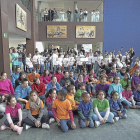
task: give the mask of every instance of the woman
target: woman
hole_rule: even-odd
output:
[[[54,7],[53,14],[53,19],[58,19],[58,17],[56,9]]]
[[[32,73],[33,66],[31,57],[31,53],[29,53],[26,58],[26,62],[25,60],[26,64],[26,65],[29,71],[29,73]]]
[[[79,73],[78,78],[75,82],[75,87],[77,91],[78,88],[78,83],[84,83],[86,86],[86,81],[84,79],[82,74],[80,74]]]
[[[17,49],[15,47],[13,50],[12,56],[13,60],[12,64],[13,72],[15,72],[17,66],[19,66],[18,58],[19,56],[17,52]]]
[[[74,22],[78,22],[78,9],[75,9],[74,16]]]

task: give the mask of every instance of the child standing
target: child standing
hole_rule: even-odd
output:
[[[4,130],[8,128],[14,130],[15,132],[16,130],[19,135],[22,133],[23,129],[23,127],[20,127],[23,125],[22,116],[21,106],[18,102],[17,104],[15,97],[11,95],[10,94],[7,98],[7,104],[5,112],[6,116],[6,121],[5,119],[4,125],[1,126],[1,130]]]
[[[92,119],[93,110],[93,106],[91,100],[90,102],[90,97],[89,93],[85,92],[83,92],[82,95],[82,100],[79,105],[78,109],[79,119],[79,124],[81,128],[90,127],[90,128],[94,127],[94,123]]]
[[[111,94],[111,99],[109,101],[110,106],[110,110],[114,115],[115,119],[114,117],[115,121],[117,121],[122,118],[125,118],[123,119],[127,118],[127,114],[126,116],[127,111],[128,110],[124,109],[119,99],[118,98],[118,92],[116,91],[112,91]]]
[[[43,115],[44,110],[44,106],[43,103],[38,96],[38,95],[37,91],[34,90],[30,92],[30,95],[29,100],[26,104],[27,114],[27,118],[25,118],[24,123],[25,123],[24,125],[24,129],[26,130],[30,128],[30,127],[39,128],[43,128],[50,129],[50,126],[45,122],[48,122],[49,119],[48,116]]]
[[[67,92],[65,90],[61,90],[59,91],[58,92],[58,99],[55,100],[53,104],[52,109],[53,115],[57,122],[57,125],[60,126],[62,131],[64,132],[68,131],[69,127],[70,129],[74,129],[76,128],[76,124],[75,126],[73,115],[71,106],[70,102],[66,99]]]
[[[110,112],[110,110],[109,101],[103,97],[105,97],[105,95],[104,91],[99,91],[96,96],[97,98],[93,100],[93,109],[94,107],[93,119],[95,122],[95,127],[97,127],[101,124],[103,124],[107,122],[114,123],[114,119],[112,118],[114,118],[114,114]]]

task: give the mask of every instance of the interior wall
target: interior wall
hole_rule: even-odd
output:
[[[9,40],[9,48],[12,47],[13,47],[17,48],[18,46],[18,44],[26,44],[26,39],[23,39],[19,40]]]

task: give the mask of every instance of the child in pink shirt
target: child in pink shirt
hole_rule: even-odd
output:
[[[7,104],[5,112],[6,116],[6,120],[4,121],[4,125],[1,126],[1,130],[3,130],[8,129],[6,128],[13,129],[15,132],[16,130],[19,135],[22,133],[23,129],[23,127],[20,127],[23,125],[22,116],[21,106],[18,102],[17,104],[15,97],[11,95],[10,94],[7,98]]]
[[[44,72],[41,77],[41,80],[40,81],[45,84],[47,84],[51,82],[51,78],[52,76],[49,72],[48,70],[44,70]]]
[[[61,68],[58,67],[56,73],[53,75],[56,76],[58,84],[59,82],[60,84],[60,79],[65,75],[61,72]]]

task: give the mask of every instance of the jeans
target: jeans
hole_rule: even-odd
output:
[[[22,61],[23,65],[24,73],[26,71],[27,73],[26,61],[24,60]]]
[[[87,84],[87,92],[90,93],[93,91],[95,91],[95,84],[91,84],[94,86],[92,88],[90,84]]]
[[[79,124],[81,128],[86,128],[86,124],[85,121],[80,118],[79,119]],[[90,119],[89,126],[90,128],[94,127],[94,123],[92,119]]]
[[[44,70],[44,65],[40,65],[40,74],[42,74]]]
[[[45,94],[38,96],[44,103],[45,101]]]
[[[54,64],[53,73],[55,73],[58,67],[59,66],[55,65]]]
[[[114,117],[114,114],[111,112],[110,112],[108,117],[106,121],[106,122],[110,122]],[[94,121],[100,121],[98,117],[95,113],[93,113],[92,118]],[[99,112],[102,118],[104,118],[106,113],[106,111],[102,112]]]
[[[70,119],[61,119],[60,122],[60,126],[62,131],[64,132],[68,131],[69,128],[72,129],[71,124],[71,123]]]
[[[20,60],[19,62],[19,66],[21,69],[22,65],[22,62]]]
[[[54,117],[52,111],[48,111],[49,118],[50,117],[54,118],[52,117]]]
[[[19,118],[11,118],[13,122],[14,126],[15,124],[16,126],[19,121]],[[8,127],[10,127],[10,125],[8,121],[7,122],[7,118],[4,122],[4,124]],[[21,123],[21,127],[23,124],[23,120]]]
[[[29,68],[28,67],[29,73],[32,73],[32,69],[34,68]]]
[[[68,67],[64,67],[65,70],[68,70]]]
[[[124,117],[127,112],[127,110],[125,109],[123,109],[122,114],[122,116],[119,116],[116,112],[112,112],[114,115],[114,117],[119,117],[120,119]]]
[[[40,68],[40,64],[34,64],[35,68],[37,73],[39,73]],[[38,67],[39,65],[39,69]]]
[[[72,71],[72,68],[74,73],[75,71],[75,66],[71,65],[73,66],[69,66],[69,71]]]
[[[135,104],[140,106],[140,102],[135,102],[137,103]]]
[[[10,67],[10,73],[12,77],[12,67]]]
[[[84,15],[84,22],[87,22],[87,16]]]
[[[125,100],[121,102],[124,107],[134,108],[133,107],[128,101],[127,101]]]
[[[82,73],[82,65],[77,65],[77,73],[80,73],[78,74]]]
[[[50,70],[50,62],[46,62],[45,65],[45,70]]]

